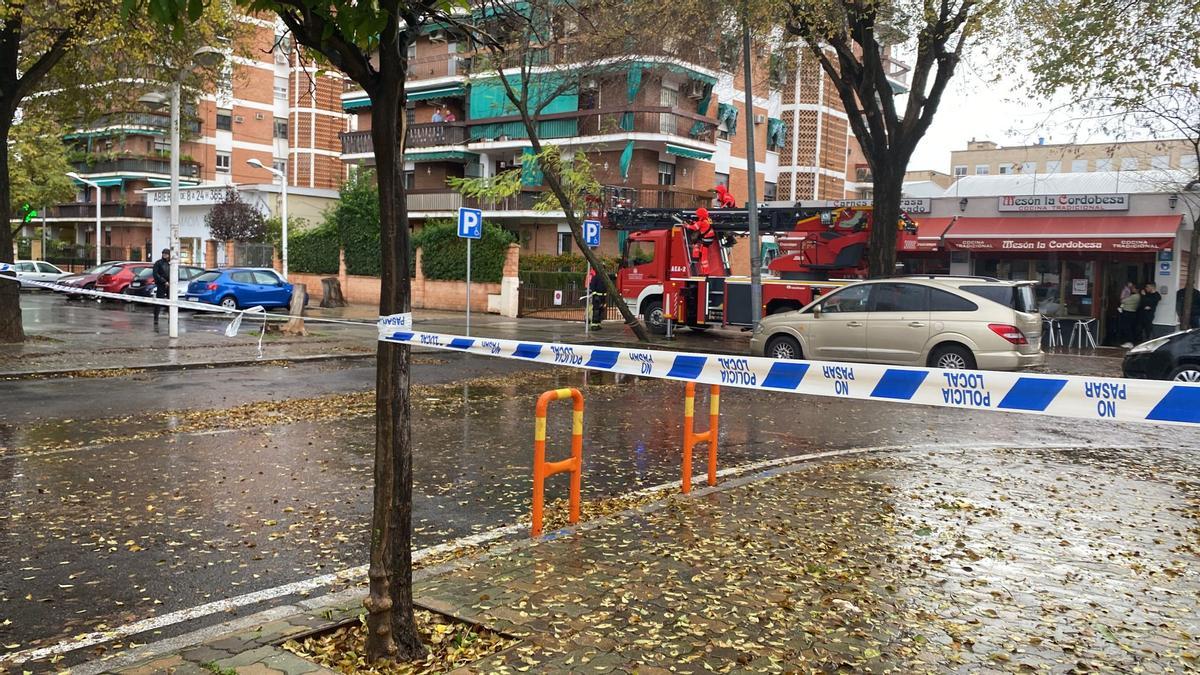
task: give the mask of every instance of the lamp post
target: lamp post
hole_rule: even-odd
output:
[[[180,160],[180,105],[182,81],[195,65],[210,67],[218,64],[226,57],[221,51],[213,47],[203,46],[193,52],[190,62],[177,71],[171,82],[170,102],[170,247],[172,254],[169,269],[169,299],[171,303],[168,308],[168,333],[171,338],[178,338],[178,307],[176,303],[179,293],[178,287],[180,254],[179,195]],[[148,94],[138,99],[142,102],[161,105],[161,94]]]
[[[75,172],[68,172],[66,175],[76,181],[96,190],[96,209],[95,220],[96,236],[95,240],[96,252],[96,265],[98,266],[102,263],[101,244],[102,235],[101,212],[101,205],[102,193],[101,186],[97,183],[84,178]]]
[[[286,169],[282,171],[265,165],[258,158],[252,158],[246,161],[251,166],[265,170],[280,179],[282,187],[281,225],[282,235],[282,251],[281,255],[282,275],[285,281],[288,277],[288,183]]]

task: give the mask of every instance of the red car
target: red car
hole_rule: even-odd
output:
[[[119,294],[123,293],[133,280],[139,271],[152,268],[152,263],[121,263],[114,265],[99,275],[95,281],[95,290],[111,293]]]

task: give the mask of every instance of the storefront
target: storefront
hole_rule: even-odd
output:
[[[1044,314],[1079,320],[1094,319],[1093,330],[1099,343],[1119,345],[1117,309],[1123,287],[1130,281],[1139,287],[1152,282],[1163,296],[1154,318],[1155,334],[1170,332],[1176,323],[1174,293],[1180,285],[1180,243],[1191,234],[1183,212],[1162,192],[1142,194],[1108,193],[989,194],[985,191],[1005,188],[1004,176],[984,181],[961,180],[969,196],[952,194],[934,200],[931,216],[919,220],[918,250],[899,254],[907,272],[968,274],[1012,280],[1035,280],[1039,304]],[[1061,181],[1077,180],[1075,176],[1062,176]]]

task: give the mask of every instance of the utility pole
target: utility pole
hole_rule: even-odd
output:
[[[761,318],[762,306],[761,268],[761,247],[759,231],[757,194],[756,185],[757,180],[754,123],[753,90],[751,68],[751,42],[750,37],[748,3],[743,6],[742,32],[746,130],[748,195],[747,206],[750,245],[751,293],[751,321],[756,328]]]

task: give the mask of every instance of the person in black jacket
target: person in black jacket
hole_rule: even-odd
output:
[[[171,250],[168,248],[162,250],[162,256],[159,260],[155,262],[152,268],[152,275],[156,286],[155,291],[155,297],[161,299],[169,297],[169,284],[170,270]],[[161,306],[158,304],[153,304],[153,310],[154,324],[158,323]]]
[[[1200,287],[1193,290],[1192,306],[1190,316],[1190,325],[1183,328],[1200,328]],[[1182,323],[1185,288],[1181,288],[1177,291],[1176,298],[1176,312],[1181,323]]]
[[[591,329],[599,329],[606,312],[607,296],[607,290],[602,275],[603,271],[594,271],[588,285],[588,290],[591,295],[591,306],[592,310],[591,325]]]
[[[1153,338],[1153,322],[1161,296],[1153,282],[1147,282],[1143,288],[1137,316],[1139,329],[1138,334],[1140,341],[1145,341]]]

